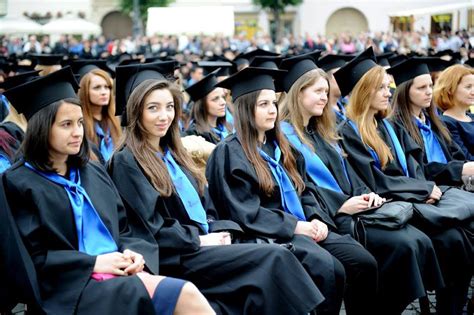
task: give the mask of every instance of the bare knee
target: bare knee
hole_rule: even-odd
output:
[[[181,291],[177,302],[175,310],[174,315],[189,315],[193,314],[200,315],[215,315],[215,313],[204,296],[202,294],[195,285],[190,282],[186,282]]]

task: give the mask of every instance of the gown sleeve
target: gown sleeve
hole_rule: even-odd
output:
[[[245,232],[260,236],[279,239],[289,239],[293,237],[295,228],[297,223],[297,218],[292,215],[287,213],[280,209],[262,206],[259,186],[255,172],[246,158],[240,146],[235,138],[231,137],[220,143],[210,156],[206,170],[206,175],[209,185],[209,189],[211,196],[220,212],[221,218],[233,220],[242,226]]]

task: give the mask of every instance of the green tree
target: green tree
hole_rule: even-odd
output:
[[[254,4],[261,6],[264,9],[268,9],[273,15],[275,26],[275,40],[278,42],[281,38],[282,30],[281,19],[281,15],[284,11],[287,6],[295,6],[301,4],[304,0],[252,0]]]
[[[139,7],[140,13],[142,20],[145,20],[147,16],[147,9],[151,7],[163,7],[167,6],[171,3],[175,1],[173,0],[139,0]],[[127,14],[133,12],[133,0],[121,0],[120,7],[122,12],[127,13]]]

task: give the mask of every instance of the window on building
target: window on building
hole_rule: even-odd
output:
[[[414,17],[412,16],[395,16],[397,17],[393,17],[389,18],[391,19],[392,30],[395,31],[409,32],[413,30],[414,21]]]
[[[438,14],[436,15],[432,15],[431,18],[431,33],[440,33],[443,31],[451,31],[452,29],[452,14]]]

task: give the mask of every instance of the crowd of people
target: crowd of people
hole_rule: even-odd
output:
[[[65,36],[53,46],[30,35],[27,43],[5,38],[3,44],[0,140],[0,251],[5,260],[0,266],[0,310],[26,301],[34,312],[53,314],[127,313],[134,314],[339,314],[343,301],[347,314],[401,314],[414,299],[426,303],[427,291],[435,291],[437,314],[461,315],[469,299],[468,292],[474,265],[474,116],[469,110],[474,104],[474,73],[471,40],[466,32],[439,36],[435,44],[424,32],[411,32],[411,39],[395,34],[362,34],[356,39],[344,34],[334,42],[322,38],[288,39],[274,45],[266,36],[251,42],[237,36],[233,39],[202,37],[160,37],[106,41],[104,37],[75,43]]]

